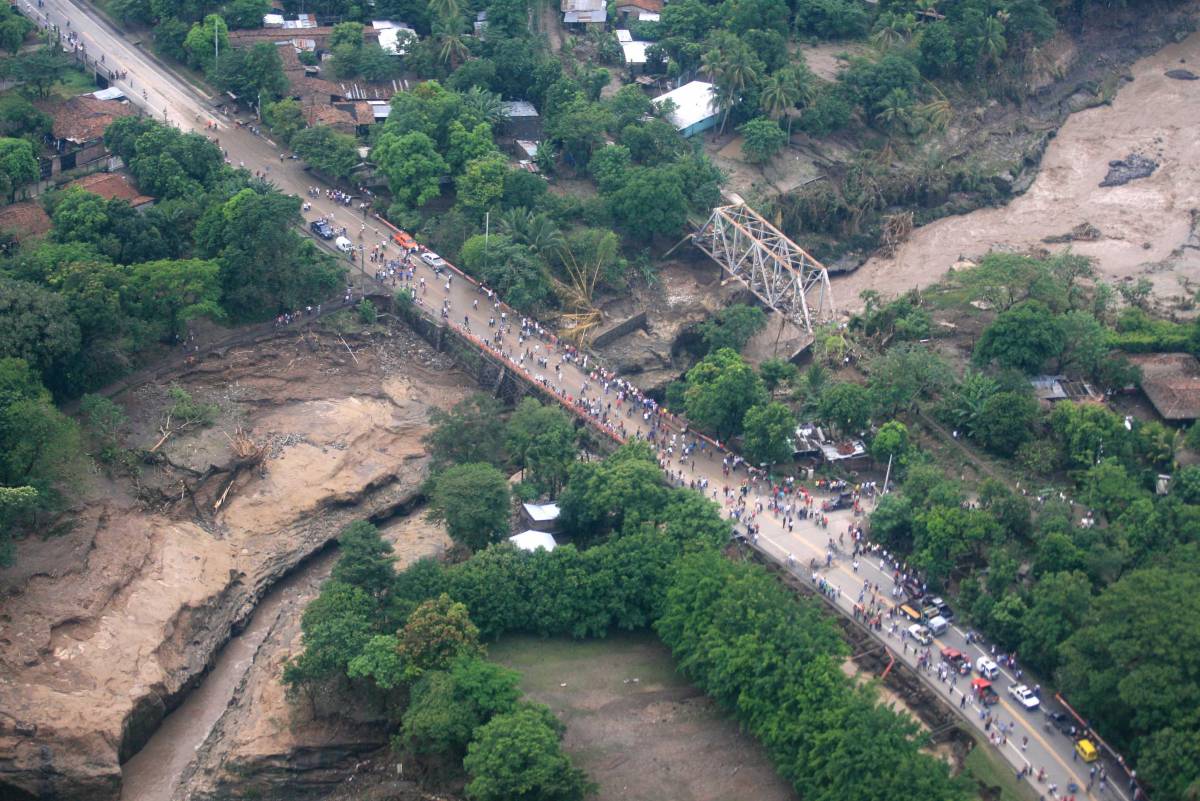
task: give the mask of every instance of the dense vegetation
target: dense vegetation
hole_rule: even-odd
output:
[[[679,659],[681,668],[761,738],[782,774],[806,797],[885,797],[915,786],[928,798],[966,799],[965,787],[950,780],[944,763],[920,753],[916,724],[879,705],[872,690],[855,686],[839,669],[846,648],[816,602],[794,599],[758,566],[729,564],[718,552],[731,533],[717,506],[691,490],[667,487],[649,446],[632,442],[600,462],[572,462],[560,501],[567,533],[576,544],[528,553],[508,545],[488,544],[465,561],[447,566],[427,559],[393,575],[388,548],[367,524],[355,524],[342,535],[343,554],[331,579],[303,616],[305,651],[287,667],[285,678],[296,691],[312,695],[348,688],[386,705],[399,729],[392,745],[443,778],[459,764],[468,776],[467,796],[482,799],[517,797],[509,785],[516,764],[537,789],[537,798],[575,798],[584,782],[559,756],[556,727],[543,710],[518,703],[510,673],[478,661],[482,642],[510,632],[600,638],[610,630],[655,627]],[[438,417],[431,441],[443,470],[435,480],[454,474],[453,460],[478,458],[452,434],[473,428],[494,410],[476,398]],[[512,455],[532,418],[545,411],[527,403],[514,415],[506,435]]]
[[[159,199],[153,207],[136,212],[125,200],[108,200],[79,189],[48,193],[42,200],[54,224],[49,237],[13,251],[0,262],[0,353],[9,389],[0,394],[0,448],[5,452],[7,468],[0,482],[7,496],[0,513],[5,534],[60,502],[58,491],[77,466],[76,427],[56,410],[50,398],[69,399],[109,383],[185,337],[191,320],[253,321],[324,300],[340,285],[342,269],[296,232],[300,203],[247,173],[225,165],[220,150],[201,135],[187,134],[143,118],[131,117],[115,121],[106,134],[107,145],[128,164],[140,190]]]
[[[953,594],[969,622],[1048,679],[1136,766],[1139,776],[1156,796],[1182,799],[1195,790],[1200,764],[1187,750],[1200,733],[1192,699],[1200,690],[1200,677],[1183,660],[1193,636],[1173,620],[1190,618],[1200,522],[1200,469],[1177,464],[1179,451],[1200,445],[1200,426],[1180,432],[1158,422],[1124,417],[1099,404],[1061,401],[1046,410],[1034,400],[1027,377],[1047,371],[1082,378],[1102,390],[1117,390],[1138,380],[1138,372],[1113,348],[1131,330],[1146,332],[1131,351],[1157,339],[1161,347],[1200,350],[1200,326],[1150,322],[1136,290],[1118,293],[1091,280],[1087,260],[1068,255],[1044,260],[992,253],[975,268],[956,275],[920,301],[911,295],[886,304],[871,296],[855,327],[863,346],[890,345],[863,365],[869,377],[857,421],[926,415],[937,418],[963,440],[986,451],[1003,472],[971,484],[950,478],[914,443],[899,420],[879,427],[871,447],[877,458],[893,456],[901,478],[900,491],[884,497],[870,519],[873,537],[917,566],[933,588]],[[962,309],[970,301],[984,306],[983,328],[961,377],[938,353],[910,342],[931,335],[930,307]],[[1159,476],[1171,476],[1170,492],[1162,496],[1154,490]],[[1118,312],[1113,303],[1119,293],[1128,304]],[[1142,657],[1154,652],[1153,669]]]

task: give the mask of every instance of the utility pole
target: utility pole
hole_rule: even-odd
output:
[[[214,21],[214,73],[219,63],[219,47],[218,26]]]
[[[485,214],[485,275],[488,264],[489,246],[490,222],[490,211],[486,211]]]

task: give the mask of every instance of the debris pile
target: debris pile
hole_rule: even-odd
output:
[[[1104,179],[1099,185],[1100,187],[1121,186],[1133,180],[1148,177],[1154,172],[1158,165],[1155,161],[1136,153],[1132,153],[1123,160],[1114,160],[1109,162],[1109,170]]]

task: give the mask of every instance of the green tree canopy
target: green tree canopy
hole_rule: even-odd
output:
[[[360,162],[357,140],[352,136],[338,132],[328,126],[318,125],[297,132],[292,139],[292,146],[298,155],[314,168],[328,175],[338,178],[346,179]]]
[[[332,580],[360,588],[372,597],[379,598],[389,590],[395,578],[393,563],[395,559],[391,544],[381,537],[377,528],[367,521],[357,521],[344,528],[339,537],[340,555],[331,575]]]
[[[372,153],[373,159],[388,179],[393,196],[399,201],[410,207],[422,206],[440,195],[440,179],[447,174],[449,168],[438,152],[436,144],[428,135],[419,131],[398,135],[386,130],[380,136]]]
[[[835,382],[826,387],[822,392],[817,403],[817,414],[820,419],[835,426],[844,434],[848,435],[864,429],[869,421],[872,407],[869,391],[860,385],[849,382]]]
[[[789,460],[793,452],[793,440],[795,436],[796,418],[788,407],[778,402],[772,402],[767,404],[752,407],[746,412],[743,423],[743,444],[746,457],[752,464],[773,464]]]
[[[1003,367],[1017,369],[1032,375],[1043,369],[1047,361],[1057,357],[1063,349],[1062,329],[1058,320],[1044,304],[1038,301],[1024,301],[1000,313],[994,321],[984,329],[975,347],[974,359],[977,364],[986,365],[994,362]]]
[[[489,463],[470,463],[449,467],[435,478],[430,499],[430,515],[432,519],[445,523],[452,539],[472,550],[480,550],[489,544],[500,541],[507,532],[510,513],[510,493],[505,475]]]
[[[483,655],[484,649],[479,640],[479,631],[470,619],[467,608],[464,604],[454,601],[445,592],[438,597],[421,603],[411,614],[398,635],[398,650],[406,678],[412,682],[428,671],[445,670],[456,660],[462,657],[477,657]]]
[[[0,138],[0,187],[7,195],[10,202],[14,199],[18,190],[38,179],[40,174],[32,143],[25,139],[6,138]]]
[[[688,419],[725,440],[741,433],[745,414],[751,407],[766,403],[767,397],[761,379],[735,350],[723,348],[708,355],[687,373],[687,388],[685,392],[685,403]]]
[[[502,405],[489,395],[477,393],[455,404],[449,412],[436,407],[430,411],[430,421],[433,427],[423,441],[429,449],[436,467],[443,467],[451,464],[480,463],[484,462],[499,465],[503,460],[503,448],[505,440],[505,430],[497,424],[502,411]]]
[[[697,328],[710,353],[725,347],[740,352],[753,336],[764,329],[767,324],[766,315],[760,307],[734,304],[720,310],[714,318],[700,323]]]
[[[591,788],[583,772],[573,766],[569,758],[562,752],[559,742],[560,733],[552,723],[553,717],[545,708],[523,705],[512,712],[498,715],[478,730],[463,763],[470,779],[466,789],[468,797],[474,801],[581,801]]]
[[[759,117],[742,124],[737,130],[743,135],[742,151],[744,158],[752,164],[766,164],[787,144],[788,138],[787,134],[776,121],[763,117]]]

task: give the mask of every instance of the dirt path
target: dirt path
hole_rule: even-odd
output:
[[[1191,231],[1190,211],[1200,206],[1200,139],[1195,128],[1200,116],[1200,82],[1172,80],[1163,74],[1168,70],[1200,63],[1200,32],[1133,64],[1133,79],[1119,90],[1112,104],[1072,114],[1046,150],[1038,176],[1030,189],[1007,205],[943,219],[917,229],[893,259],[873,258],[855,273],[835,281],[834,292],[842,308],[858,308],[860,291],[870,288],[890,295],[936,282],[960,256],[976,257],[994,248],[1022,250],[1048,247],[1042,239],[1063,234],[1086,221],[1102,232],[1097,241],[1073,243],[1073,251],[1094,257],[1099,277],[1109,281],[1151,279],[1156,297],[1166,299],[1194,292],[1200,270],[1200,250],[1183,247]],[[1119,187],[1099,188],[1111,160],[1121,159],[1137,151],[1160,163],[1153,176]]]
[[[539,13],[541,32],[547,36],[550,48],[553,53],[557,54],[561,51],[564,40],[564,35],[560,21],[560,12],[556,4],[550,0],[546,0],[542,4]]]

